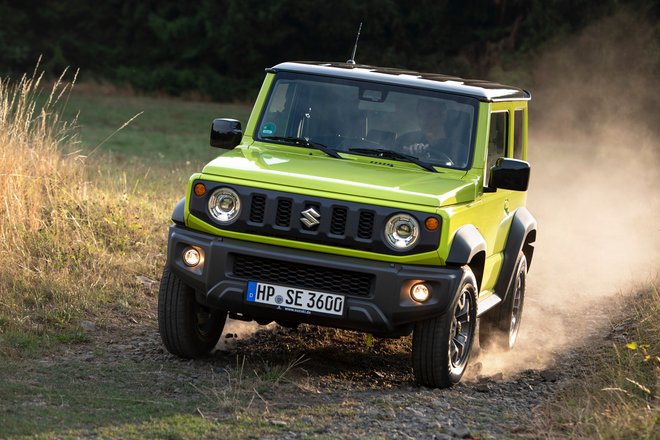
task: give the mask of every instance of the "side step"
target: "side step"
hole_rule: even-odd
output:
[[[477,309],[477,317],[478,317],[498,304],[503,300],[497,295],[493,293],[478,302]]]

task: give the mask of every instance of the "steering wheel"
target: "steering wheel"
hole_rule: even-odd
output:
[[[447,166],[454,166],[455,164],[449,155],[438,148],[431,147],[427,144],[421,143],[416,143],[403,147],[404,153],[418,158],[419,159],[424,161],[439,162]]]

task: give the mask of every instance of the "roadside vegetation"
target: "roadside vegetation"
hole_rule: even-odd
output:
[[[660,347],[660,281],[656,279],[648,285],[640,287],[636,294],[628,298],[623,305],[625,312],[613,319],[609,342],[603,344],[584,347],[584,354],[576,359],[579,364],[574,378],[565,382],[553,399],[544,405],[539,415],[539,432],[548,432],[550,438],[561,437],[581,439],[656,439],[660,437]]]
[[[110,324],[118,319],[134,319],[152,305],[152,286],[159,278],[164,256],[169,215],[174,204],[184,193],[187,176],[212,154],[203,134],[214,115],[246,117],[246,107],[188,103],[151,99],[106,97],[72,93],[74,75],[64,75],[50,87],[44,87],[37,72],[15,81],[0,80],[0,252],[3,262],[0,268],[0,353],[9,353],[16,349],[42,349],[58,342],[83,342],[88,339],[80,322],[87,321]],[[200,151],[193,163],[185,159]],[[85,111],[78,120],[78,111],[81,107]],[[186,137],[194,129],[197,136]]]

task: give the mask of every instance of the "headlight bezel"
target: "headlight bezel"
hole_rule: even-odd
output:
[[[421,236],[421,230],[419,222],[413,215],[403,212],[399,212],[390,216],[387,220],[383,229],[384,243],[392,250],[400,252],[407,252],[413,249],[419,243]]]
[[[229,225],[235,222],[240,216],[242,205],[240,197],[236,191],[228,187],[223,186],[213,190],[213,191],[209,197],[207,205],[209,216],[215,221],[223,225]],[[223,208],[220,203],[227,200],[231,200],[231,206]]]

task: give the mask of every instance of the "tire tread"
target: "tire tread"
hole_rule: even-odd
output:
[[[412,358],[414,376],[419,384],[434,388],[447,388],[459,381],[460,377],[456,378],[451,375],[449,367],[449,357],[447,349],[449,327],[452,316],[454,302],[452,299],[450,307],[443,315],[416,323],[413,335]],[[460,293],[467,282],[475,288],[476,282],[472,273],[468,269],[459,290],[456,295]],[[473,334],[472,340],[477,336]],[[474,303],[476,307],[476,297]],[[447,341],[443,341],[445,337]]]
[[[187,286],[166,267],[163,272],[159,288],[158,315],[159,332],[165,348],[171,353],[184,358],[196,358],[206,355],[212,350],[220,336],[226,317],[218,319],[216,332],[205,340],[200,338],[195,332],[194,327],[195,323],[192,318],[190,308],[191,300],[190,296],[195,294],[193,289]]]

